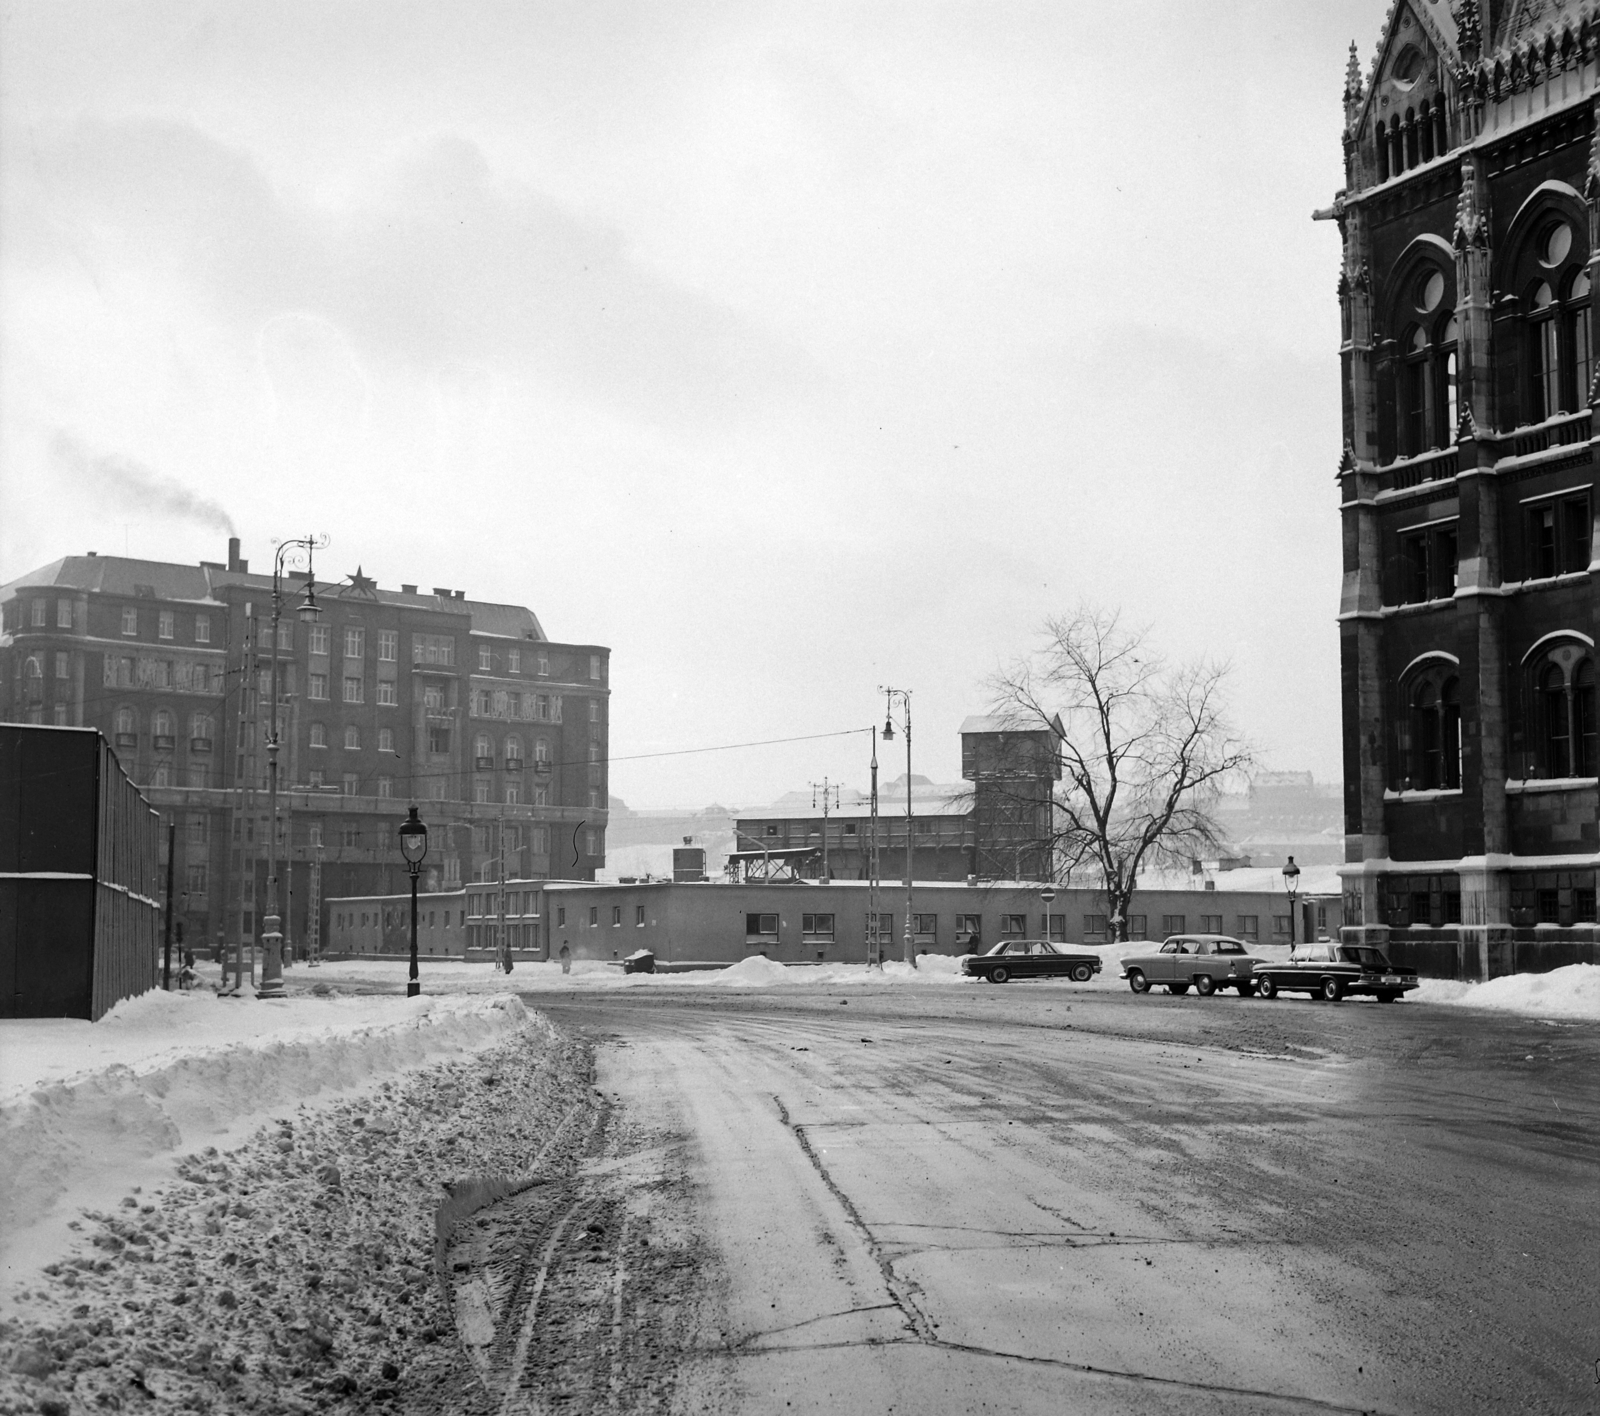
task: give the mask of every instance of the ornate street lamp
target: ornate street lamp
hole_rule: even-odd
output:
[[[1040,892],[1040,898],[1044,908],[1044,927],[1042,937],[1048,942],[1050,938],[1050,917],[1049,908],[1056,896],[1053,886],[1047,885]]]
[[[1291,854],[1282,872],[1290,906],[1290,947],[1292,952],[1296,942],[1296,926],[1295,919],[1300,870]]]
[[[419,819],[417,806],[411,805],[407,818],[398,828],[401,852],[408,865],[411,887],[410,954],[407,997],[417,996],[420,991],[418,964],[418,882],[421,864],[427,852],[428,838],[427,828]]]
[[[904,934],[904,961],[912,967],[916,968],[913,922],[913,818],[911,759],[912,736],[910,691],[886,687],[886,721],[881,735],[886,743],[894,739],[893,709],[896,699],[901,702],[903,713],[902,720],[906,749],[906,837],[905,880],[906,896]]]
[[[277,870],[278,823],[277,804],[280,741],[278,636],[283,607],[283,585],[286,556],[301,547],[307,552],[304,598],[295,612],[301,621],[313,624],[322,613],[314,598],[313,552],[328,545],[326,536],[310,535],[280,542],[275,552],[272,585],[270,705],[267,747],[269,774],[269,841],[266,912],[262,928],[263,962],[258,998],[282,997],[284,992],[282,976],[282,923],[280,915]]]

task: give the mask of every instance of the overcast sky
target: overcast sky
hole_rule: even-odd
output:
[[[959,775],[958,723],[985,706],[984,677],[1034,642],[1040,620],[1086,596],[1121,607],[1169,652],[1231,659],[1235,714],[1270,764],[1338,778],[1338,231],[1309,217],[1341,184],[1341,93],[1350,39],[1369,63],[1386,6],[1379,0],[1231,4],[801,3],[92,3],[0,4],[0,582],[62,555],[92,550],[182,561],[222,558],[230,521],[258,567],[278,537],[322,530],[333,539],[318,572],[464,588],[471,597],[530,604],[552,637],[613,647],[613,758],[854,728],[882,719],[881,683],[914,690],[916,771],[947,781]],[[822,776],[866,786],[864,734],[782,747],[615,762],[611,789],[633,806],[757,803]]]

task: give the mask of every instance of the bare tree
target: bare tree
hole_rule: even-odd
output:
[[[1043,825],[1062,875],[1086,868],[1105,892],[1116,940],[1126,940],[1128,910],[1141,872],[1156,865],[1185,864],[1219,842],[1219,828],[1210,811],[1224,780],[1252,765],[1252,750],[1228,722],[1222,689],[1229,667],[1203,660],[1169,665],[1148,646],[1145,632],[1124,629],[1119,612],[1083,603],[1073,613],[1046,621],[1041,647],[990,681],[994,715],[1011,731],[1035,737],[1044,728],[1059,738],[1060,780],[1048,791],[1050,809]]]

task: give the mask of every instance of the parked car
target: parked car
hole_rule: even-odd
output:
[[[1249,996],[1255,992],[1255,971],[1261,963],[1250,955],[1243,941],[1224,935],[1197,934],[1171,936],[1153,953],[1128,956],[1123,960],[1121,977],[1125,978],[1135,993],[1145,993],[1154,985],[1164,985],[1171,994],[1185,994],[1192,985],[1201,996],[1208,996],[1220,988],[1236,988],[1241,996]]]
[[[1366,994],[1388,1004],[1419,985],[1416,970],[1395,966],[1381,949],[1371,945],[1352,945],[1323,941],[1296,946],[1287,962],[1257,964],[1255,975],[1260,996],[1269,999],[1281,992],[1305,992],[1332,1002],[1344,997]]]
[[[1071,951],[1044,940],[1015,939],[1001,942],[984,953],[962,955],[959,961],[962,972],[970,976],[982,977],[993,983],[1004,983],[1012,979],[1064,976],[1078,982],[1087,982],[1102,969],[1102,961],[1096,953]]]

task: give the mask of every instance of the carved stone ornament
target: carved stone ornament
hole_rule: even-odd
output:
[[[1457,443],[1476,440],[1477,430],[1469,402],[1463,401],[1461,405],[1457,431]]]
[[[1340,475],[1348,474],[1356,470],[1357,461],[1355,452],[1351,441],[1345,440],[1339,461],[1338,471]]]

